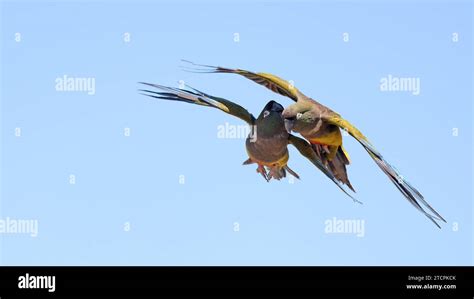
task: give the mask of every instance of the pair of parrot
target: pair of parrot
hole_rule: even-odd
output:
[[[231,101],[221,98],[212,96],[189,86],[185,89],[168,87],[156,84],[140,82],[145,85],[160,90],[156,91],[145,89],[139,90],[145,95],[159,99],[185,102],[215,108],[241,119],[250,125],[252,131],[246,139],[246,149],[249,157],[243,164],[258,164],[257,171],[268,181],[273,178],[279,180],[285,176],[287,172],[299,179],[298,174],[288,167],[288,144],[295,146],[298,151],[321,171],[345,193],[358,203],[342,186],[346,185],[350,190],[355,191],[348,178],[346,166],[350,164],[349,156],[343,147],[341,130],[345,131],[358,141],[380,168],[410,203],[434,223],[437,227],[441,228],[437,221],[447,222],[443,217],[430,206],[418,190],[413,187],[395,168],[391,166],[360,131],[337,113],[304,94],[288,82],[274,75],[266,73],[255,73],[246,70],[195,64],[188,61],[184,61],[192,65],[186,70],[199,73],[227,73],[240,75],[277,93],[292,99],[295,103],[285,108],[280,104],[274,101],[268,102],[257,118],[241,106]],[[304,139],[293,135],[292,132],[299,133]]]

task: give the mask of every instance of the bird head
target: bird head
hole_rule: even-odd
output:
[[[304,123],[305,121],[309,116],[307,107],[302,106],[304,105],[293,104],[284,109],[282,113],[282,117],[284,118],[285,127],[289,134],[293,130],[298,128],[300,124]]]
[[[277,102],[272,100],[267,103],[260,114],[259,119],[263,119],[268,117],[271,116],[276,116],[281,117],[281,113],[282,113],[284,109],[282,105]]]

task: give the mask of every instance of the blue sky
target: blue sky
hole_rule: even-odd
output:
[[[36,220],[39,235],[1,233],[0,261],[2,265],[473,265],[472,116],[472,28],[473,4],[468,1],[295,1],[165,1],[91,1],[83,2],[29,1],[1,1],[1,179],[0,220]],[[217,138],[219,125],[244,125],[239,120],[213,109],[178,103],[157,101],[138,95],[138,80],[174,86],[181,80],[208,93],[238,102],[257,115],[270,98],[286,106],[292,102],[238,76],[186,73],[180,67],[182,58],[201,63],[269,72],[293,81],[300,90],[336,111],[355,124],[448,221],[440,231],[408,203],[357,142],[346,136],[345,145],[353,160],[347,171],[363,205],[356,205],[291,147],[289,166],[301,175],[301,181],[264,181],[251,166],[240,165],[247,158],[243,138]],[[420,91],[418,96],[409,91],[381,91],[380,82],[388,76],[419,79]],[[57,79],[65,77],[94,79],[94,92],[56,90]],[[363,222],[363,237],[350,232],[330,233],[325,228],[334,220]]]

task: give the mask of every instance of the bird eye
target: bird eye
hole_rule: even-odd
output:
[[[301,118],[303,114],[301,113],[297,113],[296,118],[296,119],[300,119]]]
[[[264,110],[263,116],[264,118],[268,116],[270,113],[270,112],[266,110],[265,112]]]

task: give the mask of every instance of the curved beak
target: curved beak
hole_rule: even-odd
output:
[[[293,129],[295,120],[293,119],[285,119],[284,122],[285,128],[288,133],[291,133],[292,129]]]

